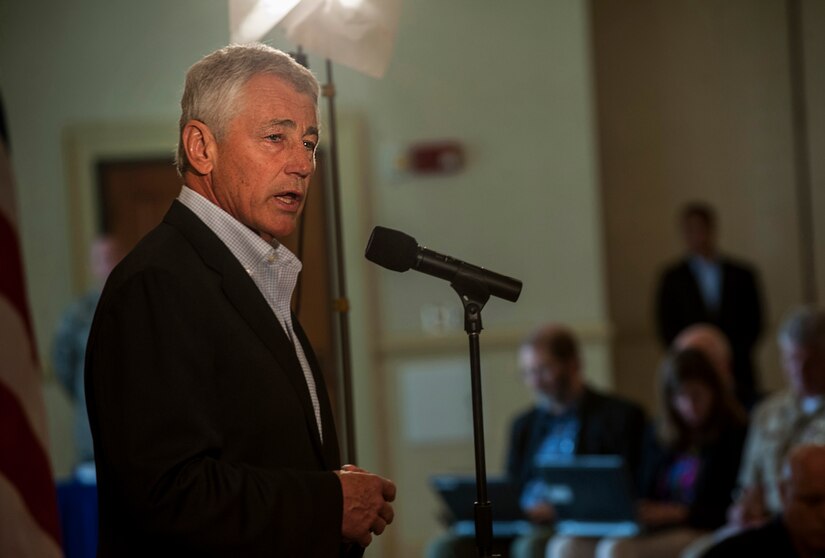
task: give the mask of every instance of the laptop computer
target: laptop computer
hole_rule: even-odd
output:
[[[546,498],[554,505],[559,518],[555,526],[558,533],[571,536],[596,537],[630,537],[640,533],[643,529],[636,520],[637,500],[631,477],[619,455],[586,455],[555,457],[538,463],[538,469],[546,484]]]
[[[452,529],[458,536],[475,536],[475,503],[477,499],[476,478],[472,475],[435,475],[430,478],[430,485],[440,497],[448,513]],[[493,536],[498,537],[513,537],[525,534],[531,530],[531,526],[522,513],[519,503],[519,493],[517,487],[505,477],[494,476],[487,479],[488,497],[492,505],[493,519]]]

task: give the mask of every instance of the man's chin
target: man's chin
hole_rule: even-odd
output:
[[[287,239],[291,235],[295,232],[297,219],[293,220],[293,221],[285,223],[281,221],[276,225],[270,226],[261,230],[260,235],[265,241],[270,242],[274,239],[280,243]]]

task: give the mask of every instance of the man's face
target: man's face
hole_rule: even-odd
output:
[[[795,464],[792,473],[792,478],[784,482],[782,490],[785,522],[794,539],[799,542],[811,552],[825,552],[825,455],[820,451],[815,455],[811,455],[802,462]]]
[[[803,396],[810,396],[825,395],[825,355],[821,349],[799,345],[784,339],[780,344],[783,367],[788,377],[791,387],[796,394]]]
[[[573,378],[577,371],[578,363],[575,361],[565,362],[558,359],[545,350],[537,349],[530,346],[524,346],[520,352],[520,363],[525,383],[529,388],[543,398],[554,404],[565,404],[570,402]]]
[[[709,223],[703,218],[697,215],[689,215],[683,219],[683,233],[686,246],[690,253],[706,256],[712,255],[715,249],[715,235],[713,230]]]
[[[292,232],[304,205],[311,176],[315,168],[315,150],[318,140],[318,129],[316,107],[310,96],[295,91],[291,85],[272,75],[259,73],[246,83],[238,97],[239,110],[228,124],[228,128],[219,142],[211,176],[213,193],[219,206],[268,241],[273,238],[281,239]]]

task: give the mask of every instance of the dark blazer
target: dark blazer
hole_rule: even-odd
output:
[[[697,529],[716,529],[726,523],[726,512],[732,501],[732,492],[736,485],[740,462],[747,431],[747,426],[734,426],[722,433],[717,440],[700,449],[700,463],[694,489],[695,498],[689,509],[687,524]],[[643,474],[643,486],[642,495],[649,499],[657,499],[657,483],[677,454],[661,446],[656,439],[655,433],[651,427],[647,436]]]
[[[760,527],[747,530],[723,540],[708,550],[701,558],[759,557],[794,558],[799,556],[783,518],[780,516]]]
[[[763,313],[756,272],[746,264],[722,257],[721,262],[722,281],[719,310],[715,312],[706,307],[697,281],[688,263],[688,259],[684,259],[665,269],[660,278],[656,302],[656,315],[659,338],[665,348],[669,347],[676,336],[686,327],[701,322],[714,324],[724,332],[730,342],[733,355],[733,371],[739,398],[749,406],[758,390],[753,371],[752,350],[763,328]]]
[[[587,386],[577,406],[577,414],[580,424],[576,447],[576,453],[580,455],[591,454],[617,454],[624,458],[632,475],[638,480],[644,432],[646,421],[644,411],[636,404],[620,398],[600,393]],[[516,418],[512,425],[507,463],[507,472],[509,477],[522,487],[535,476],[534,458],[546,434],[541,417],[544,411],[534,407]]]
[[[86,360],[86,392],[97,466],[100,520],[99,557],[163,556],[334,557],[341,553],[342,491],[333,470],[339,467],[339,450],[329,401],[314,354],[296,319],[294,327],[313,369],[320,402],[324,437],[321,443],[305,379],[292,344],[253,281],[219,238],[187,208],[176,201],[160,224],[116,268],[106,283],[91,331]]]

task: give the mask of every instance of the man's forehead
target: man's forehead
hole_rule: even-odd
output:
[[[310,94],[301,90],[284,78],[268,73],[258,73],[249,78],[243,85],[241,89],[243,95],[251,97],[256,97],[261,96],[265,98],[272,96],[297,107],[306,108],[311,108],[312,112],[317,116],[318,110],[317,100]]]
[[[297,130],[299,125],[293,120],[289,118],[273,118],[263,123],[262,128],[267,129],[288,128],[286,129]],[[304,129],[300,130],[304,135],[318,135],[319,133],[318,127],[311,123]]]
[[[550,350],[544,347],[531,345],[526,345],[521,348],[520,355],[522,362],[527,363],[548,363],[553,364],[561,362]]]

